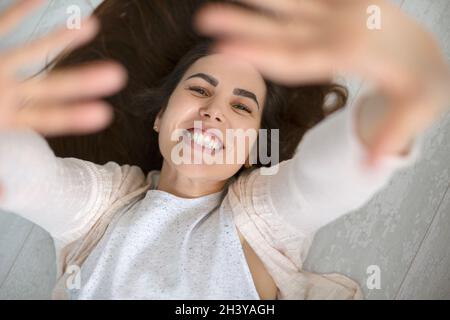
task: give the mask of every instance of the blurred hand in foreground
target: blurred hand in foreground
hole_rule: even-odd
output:
[[[53,50],[63,49],[70,50],[86,43],[97,34],[99,27],[98,21],[93,16],[82,22],[81,28],[72,30],[64,27],[45,37],[34,42],[0,53],[0,129],[29,127],[44,135],[75,134],[89,133],[105,127],[112,120],[112,112],[110,107],[99,98],[115,93],[123,87],[126,81],[126,73],[123,67],[113,62],[95,62],[62,70],[48,72],[24,81],[18,75],[19,70],[33,63],[41,61]],[[18,24],[34,9],[46,1],[40,0],[21,0],[0,15],[0,38]]]
[[[337,73],[353,74],[373,83],[387,103],[388,110],[368,143],[369,160],[373,165],[384,154],[398,153],[418,134],[431,125],[450,106],[450,68],[433,36],[394,5],[383,0],[238,0],[251,9],[231,4],[207,4],[196,15],[195,24],[200,33],[219,39],[212,50],[218,52],[229,53],[248,60],[256,66],[265,77],[285,85],[299,85],[331,80]],[[381,17],[379,29],[370,27],[368,23],[370,10],[377,10]]]

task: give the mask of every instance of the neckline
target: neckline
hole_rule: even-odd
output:
[[[211,200],[213,199],[218,200],[222,195],[224,193],[225,189],[216,192],[201,196],[193,198],[187,198],[175,195],[166,191],[156,189],[159,183],[159,178],[160,170],[153,170],[148,173],[147,180],[150,184],[150,188],[147,192],[151,191],[154,193],[158,193],[166,197],[172,198],[174,200],[186,202],[193,202]]]
[[[168,198],[172,198],[174,200],[182,202],[197,202],[202,201],[202,202],[207,200],[218,199],[220,198],[223,192],[223,190],[220,191],[215,193],[204,195],[199,197],[191,198],[187,198],[181,197],[165,191],[156,189],[155,188],[151,188],[147,191],[149,192],[156,193]]]

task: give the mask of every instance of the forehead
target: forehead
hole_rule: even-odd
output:
[[[185,77],[186,78],[193,74],[201,72],[210,75],[219,81],[217,88],[221,88],[233,90],[235,88],[239,88],[254,92],[260,100],[265,97],[266,87],[263,77],[253,65],[246,61],[226,54],[213,54],[201,58],[194,63],[186,72]]]

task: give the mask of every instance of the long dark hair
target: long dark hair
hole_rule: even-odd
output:
[[[218,2],[210,0],[106,0],[93,12],[102,22],[102,29],[94,41],[84,47],[57,58],[48,68],[60,68],[98,59],[114,59],[126,67],[129,74],[129,84],[119,93],[106,99],[114,108],[114,122],[103,131],[90,135],[49,138],[48,142],[58,157],[75,157],[101,164],[112,161],[122,164],[138,165],[146,174],[151,170],[160,170],[163,160],[159,150],[157,134],[152,130],[154,120],[159,111],[164,109],[172,93],[186,71],[196,60],[209,54],[208,48],[211,40],[196,34],[192,27],[192,17],[196,10],[206,2]],[[268,129],[270,139],[270,129],[280,129],[279,162],[292,157],[304,133],[323,119],[330,113],[344,106],[347,99],[347,89],[332,83],[294,87],[284,87],[266,80],[267,94],[261,124],[261,129]],[[334,104],[325,108],[325,100],[332,93],[336,98]],[[261,167],[260,161],[252,168]]]

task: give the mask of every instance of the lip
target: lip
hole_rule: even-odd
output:
[[[183,134],[179,138],[178,142],[180,142],[188,146],[196,152],[203,153],[207,153],[214,157],[218,156],[224,152],[225,147],[220,138],[216,135],[211,132],[205,132],[213,128],[202,129],[198,127],[196,128],[193,127],[188,129],[183,129]],[[223,148],[216,149],[212,149],[203,145],[196,143],[192,138],[192,136],[195,131],[205,133],[208,135],[212,136],[220,142]],[[189,131],[192,134],[188,134]]]
[[[222,147],[222,150],[226,148],[224,143],[222,139],[214,133],[211,129],[220,130],[216,128],[198,128],[192,127],[187,129],[185,129],[193,134],[196,132],[201,133],[205,135],[208,135],[212,137],[219,142]]]
[[[186,133],[186,131],[185,132],[182,136],[180,136],[179,142],[181,142],[186,145],[187,145],[195,151],[198,152],[203,153],[205,152],[213,156],[215,156],[223,152],[224,147],[222,147],[222,149],[215,150],[217,149],[211,149],[205,146],[198,144],[192,139],[191,140],[191,136]],[[189,129],[185,129],[188,131],[189,131]]]

